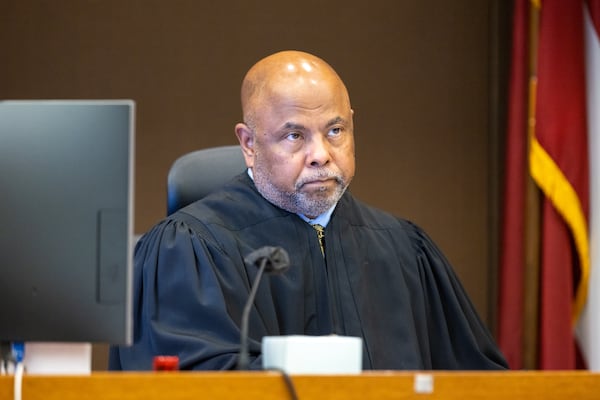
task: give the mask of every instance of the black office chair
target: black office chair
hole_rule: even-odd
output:
[[[172,165],[169,172],[167,182],[167,216],[179,209],[200,199],[221,186],[238,174],[246,170],[246,165],[239,145],[231,145],[204,149],[185,154],[176,160]]]

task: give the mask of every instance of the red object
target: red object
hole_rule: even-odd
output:
[[[499,275],[498,326],[497,341],[511,369],[519,369],[523,368],[522,349],[523,324],[524,252],[525,195],[527,166],[526,160],[527,140],[529,61],[528,31],[529,27],[528,10],[529,0],[514,0],[512,60],[509,91],[508,125],[505,159],[504,204]]]
[[[587,0],[587,3],[593,25],[595,26],[596,33],[600,38],[600,1],[598,0]]]
[[[577,194],[583,212],[587,218],[589,204],[587,136],[584,51],[583,2],[570,0],[544,0],[541,6],[538,57],[538,85],[536,115],[536,138],[548,154],[553,159]],[[576,369],[576,347],[572,324],[574,292],[579,282],[579,261],[570,230],[550,199],[544,198],[541,238],[540,325],[540,369]]]
[[[179,357],[175,356],[155,356],[153,359],[153,371],[177,371],[179,368]]]
[[[583,216],[587,221],[589,205],[589,182],[586,116],[583,15],[583,0],[542,0],[539,15],[539,29],[537,33],[537,84],[535,118],[535,138],[576,194]],[[499,280],[498,342],[512,369],[523,369],[523,343],[525,252],[525,179],[528,172],[527,137],[527,123],[529,59],[529,24],[528,9],[531,0],[514,0],[513,46],[509,101],[509,115],[506,150],[506,173],[504,189],[504,211]],[[575,294],[580,278],[580,257],[575,247],[573,232],[551,198],[544,196],[541,210],[540,243],[538,369],[573,369],[578,367],[576,343],[573,331],[573,319],[578,310],[573,307]],[[545,182],[544,190],[547,195],[560,186],[553,169],[537,169],[541,173],[535,177],[537,183]],[[593,10],[598,8],[597,2],[588,1]]]

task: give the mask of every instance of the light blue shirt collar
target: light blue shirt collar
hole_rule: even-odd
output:
[[[311,219],[301,214],[296,214],[306,222],[312,225],[317,224],[321,225],[325,228],[329,222],[337,204],[336,202],[329,210],[313,219]],[[247,168],[247,172],[250,178],[253,180],[253,174],[251,168]]]
[[[309,219],[309,218],[301,214],[298,214],[298,216],[311,225],[318,224],[324,227],[325,228],[329,222],[332,214],[337,204],[336,202],[329,210],[313,219]]]

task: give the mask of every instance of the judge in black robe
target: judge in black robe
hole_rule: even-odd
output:
[[[245,122],[237,124],[235,130],[249,170],[221,190],[173,214],[148,232],[138,244],[135,252],[134,321],[134,346],[115,349],[110,360],[112,369],[150,369],[154,355],[178,355],[181,369],[230,369],[235,366],[239,349],[241,316],[258,268],[245,265],[244,257],[263,246],[279,246],[288,251],[292,266],[280,276],[266,276],[260,284],[249,321],[251,367],[261,368],[261,338],[267,335],[348,335],[362,338],[364,369],[503,369],[506,364],[447,261],[428,237],[415,225],[360,203],[346,191],[355,171],[353,114],[347,89],[335,71],[322,59],[303,52],[285,51],[264,58],[248,71],[242,85],[242,108]],[[324,257],[315,230],[304,219],[326,225]]]
[[[153,355],[178,355],[181,369],[234,369],[239,351],[241,314],[258,268],[244,264],[244,256],[265,245],[282,247],[288,251],[292,266],[283,275],[263,276],[250,317],[249,327],[251,367],[261,368],[261,337],[269,335],[325,335],[333,333],[363,338],[363,368],[368,369],[452,369],[477,370],[506,368],[506,364],[488,331],[481,321],[451,267],[440,251],[421,229],[409,222],[363,204],[347,192],[340,199],[325,230],[325,258],[321,253],[316,231],[297,215],[278,208],[264,199],[257,191],[250,177],[245,172],[223,189],[173,214],[146,234],[137,245],[135,261],[135,342],[133,346],[114,349],[111,358],[111,369],[143,370],[151,368]]]

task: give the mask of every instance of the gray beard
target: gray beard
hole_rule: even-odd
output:
[[[253,178],[258,191],[263,197],[273,204],[281,208],[290,212],[314,218],[324,213],[337,203],[344,193],[348,186],[348,184],[341,175],[333,172],[323,171],[317,172],[311,176],[301,179],[296,183],[294,192],[289,192],[283,191],[273,185],[269,172],[263,171],[255,165],[253,169]],[[311,181],[316,178],[334,178],[337,184],[333,192],[329,192],[324,188],[320,191],[308,193],[300,191],[305,182]]]

